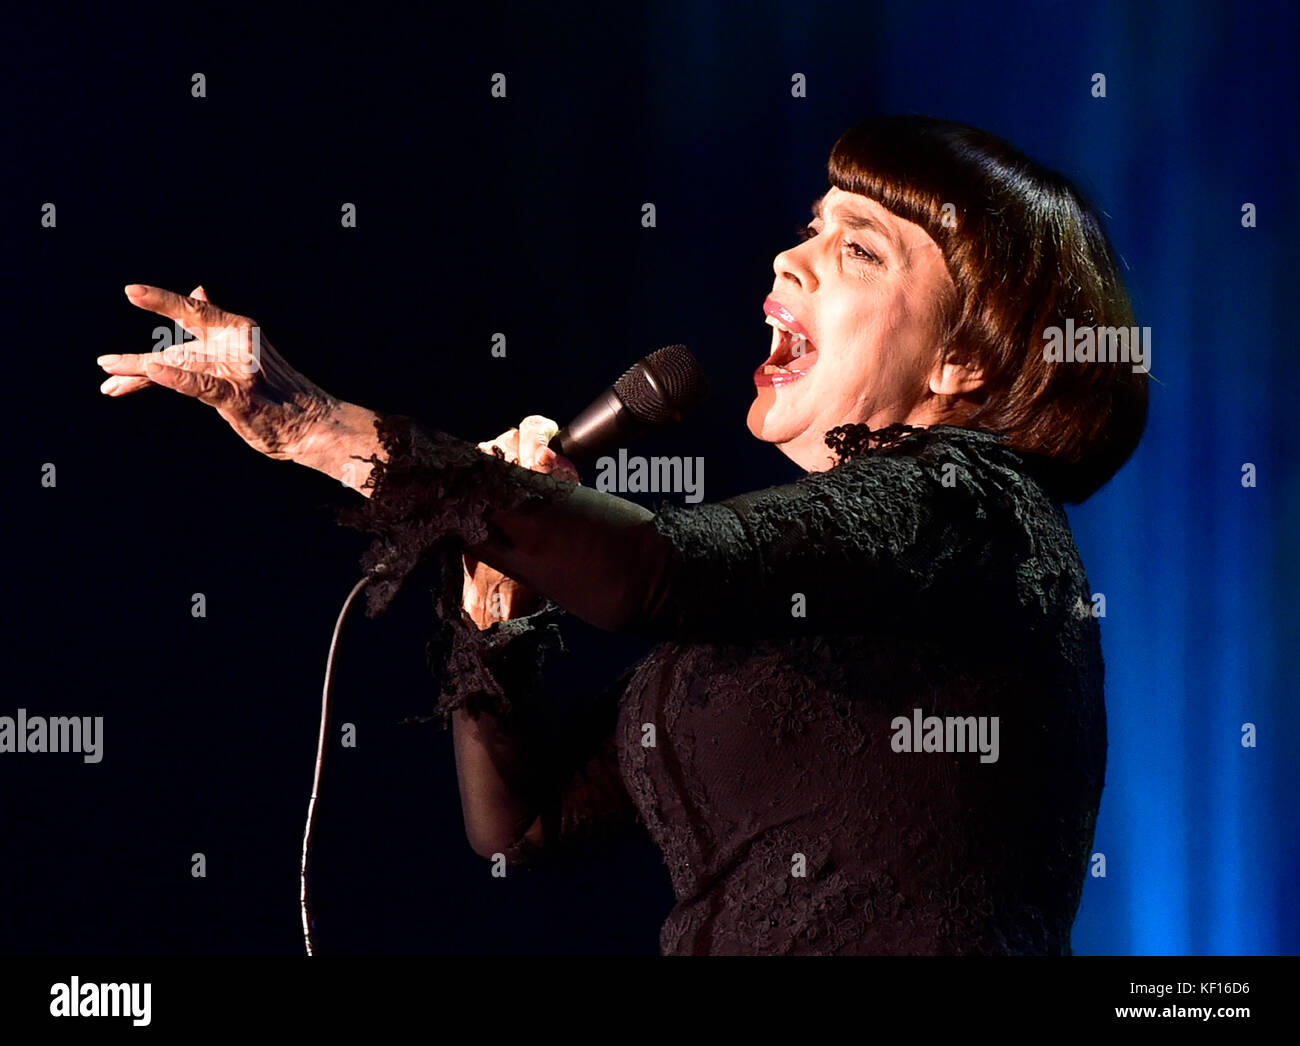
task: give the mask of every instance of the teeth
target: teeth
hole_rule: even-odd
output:
[[[771,346],[771,355],[786,357],[783,364],[765,364],[761,372],[765,375],[784,374],[794,374],[798,371],[791,370],[788,364],[807,355],[809,351],[807,345],[808,340],[806,335],[792,331],[771,315],[766,315],[765,322],[775,329]]]
[[[766,316],[766,323],[782,333],[790,336],[793,340],[793,356],[797,358],[806,355],[807,336],[801,333],[795,333],[771,316]]]

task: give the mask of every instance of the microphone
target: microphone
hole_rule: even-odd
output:
[[[550,441],[550,447],[568,458],[586,458],[639,436],[650,429],[681,420],[709,395],[709,383],[697,360],[683,345],[670,345],[651,353],[632,366]]]

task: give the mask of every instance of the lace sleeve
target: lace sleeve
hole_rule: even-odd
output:
[[[567,855],[576,848],[594,841],[606,842],[635,830],[642,823],[622,779],[614,730],[619,700],[636,669],[634,665],[598,693],[583,715],[575,719],[559,741],[561,775],[549,801],[543,804],[539,816],[542,828],[540,848],[524,842],[510,855],[512,860],[530,862]]]
[[[481,453],[471,444],[413,426],[406,418],[385,418],[378,424],[390,458],[373,469],[374,496],[350,520],[381,535],[366,557],[367,566],[386,563],[389,573],[370,588],[371,613],[381,611],[411,569],[436,548],[463,548],[597,627],[671,639],[747,638],[866,627],[918,606],[949,585],[957,597],[959,580],[988,552],[990,507],[1020,480],[1009,452],[988,434],[949,428],[915,431],[911,437],[853,455],[832,469],[721,502],[650,510],[610,494],[559,481]]]
[[[497,718],[505,728],[518,731],[534,730],[551,714],[544,667],[555,654],[566,652],[561,627],[565,611],[548,599],[542,608],[530,615],[493,622],[487,629],[480,629],[461,608],[460,562],[458,552],[445,555],[441,593],[437,608],[438,625],[426,651],[428,667],[439,678],[440,690],[434,716],[449,724],[452,713],[461,709],[474,719],[486,713]]]
[[[480,631],[467,616],[444,608],[443,642],[430,643],[431,664],[441,679],[441,692],[434,717],[449,721],[457,711],[469,715],[475,742],[488,754],[488,764],[476,762],[460,765],[462,794],[491,795],[502,782],[507,789],[500,810],[508,810],[514,828],[496,844],[510,863],[535,863],[567,855],[579,843],[612,838],[638,825],[636,810],[622,782],[613,733],[620,698],[636,666],[577,706],[547,684],[545,668],[552,652],[565,650],[559,627],[565,612],[551,601],[533,615],[497,622]],[[541,835],[528,836],[537,822]]]
[[[507,511],[528,502],[547,502],[562,495],[564,485],[543,474],[505,463],[478,450],[476,446],[435,429],[419,429],[408,417],[380,414],[374,423],[388,460],[371,457],[372,473],[364,486],[373,492],[365,504],[341,511],[339,519],[342,524],[379,535],[363,556],[362,565],[368,573],[382,571],[367,589],[367,615],[380,616],[417,566],[443,553],[444,567],[450,569],[451,553],[465,545],[473,545],[489,537],[488,510]]]

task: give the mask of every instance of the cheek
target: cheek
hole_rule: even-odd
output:
[[[834,352],[824,361],[830,366],[815,369],[816,384],[808,390],[819,414],[838,419],[871,415],[884,406],[911,400],[922,382],[920,363],[921,350],[928,344],[928,333],[917,328],[918,318],[900,287],[888,292],[883,286],[878,293],[857,295],[853,315],[843,315],[833,343]]]
[[[893,381],[912,375],[921,359],[930,349],[930,329],[928,314],[917,313],[908,297],[907,288],[899,287],[891,294],[879,296],[864,309],[863,319],[856,325],[852,340],[856,358],[851,365],[863,376]]]
[[[860,394],[863,389],[878,380],[890,365],[888,340],[889,312],[876,301],[863,301],[851,316],[845,317],[839,325],[833,348],[827,361],[831,365],[822,376],[824,387],[838,399],[851,400]]]

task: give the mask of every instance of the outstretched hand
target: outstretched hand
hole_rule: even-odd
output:
[[[168,388],[212,406],[243,440],[261,453],[278,460],[295,460],[338,404],[333,398],[286,363],[263,336],[254,319],[213,306],[201,285],[188,296],[146,285],[134,284],[125,287],[130,304],[173,320],[194,338],[157,352],[104,355],[96,361],[110,376],[101,386],[102,393],[118,398],[153,384]]]

